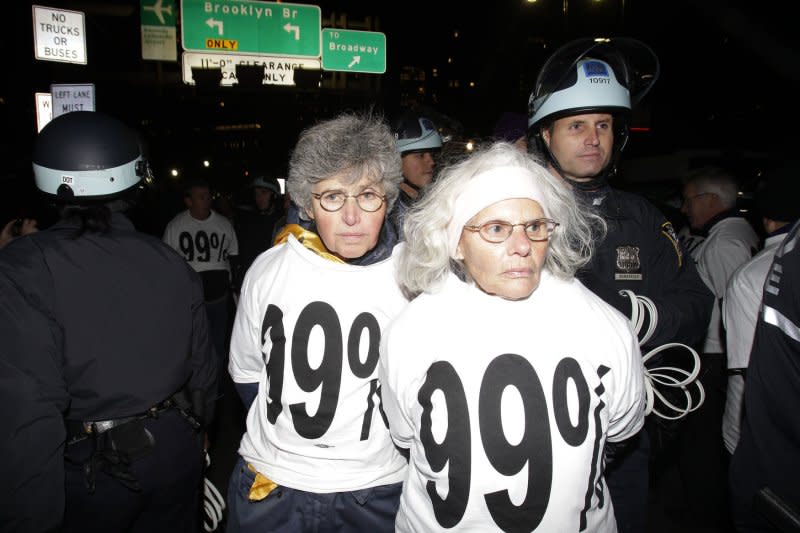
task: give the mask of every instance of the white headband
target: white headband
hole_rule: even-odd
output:
[[[464,225],[474,216],[483,209],[493,204],[507,199],[522,198],[534,200],[540,204],[547,218],[549,212],[542,189],[538,182],[538,178],[529,170],[521,167],[502,166],[494,168],[478,175],[471,179],[465,190],[456,198],[454,214],[447,226],[447,232],[450,255],[454,258]]]

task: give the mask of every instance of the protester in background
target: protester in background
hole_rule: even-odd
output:
[[[598,244],[592,262],[578,273],[578,277],[589,289],[630,318],[635,306],[642,318],[642,333],[654,328],[653,334],[642,349],[649,350],[669,342],[679,342],[690,346],[702,340],[712,304],[712,296],[699,277],[692,261],[687,261],[670,222],[650,203],[640,196],[612,188],[609,181],[616,171],[617,162],[628,140],[631,110],[647,93],[659,75],[658,59],[646,44],[632,39],[616,38],[608,40],[580,39],[563,46],[550,57],[540,71],[529,102],[529,147],[545,160],[550,171],[570,186],[581,204],[598,212],[608,224],[608,233]],[[649,482],[650,432],[660,432],[662,421],[656,421],[649,430],[640,432],[633,445],[609,469],[607,477],[620,531],[642,533],[646,530]],[[642,304],[645,298],[653,303],[655,313]],[[633,291],[635,300],[622,294],[621,290]]]
[[[205,182],[197,180],[189,183],[185,190],[184,201],[187,209],[177,215],[167,224],[163,237],[163,241],[183,256],[189,264],[201,276],[214,347],[220,360],[220,368],[224,370],[228,349],[228,308],[231,295],[232,273],[238,252],[238,240],[232,224],[228,218],[215,212],[211,207],[212,197],[209,185]]]
[[[150,168],[141,155],[137,135],[118,120],[95,112],[70,112],[53,119],[37,137],[33,157],[36,186],[61,207],[62,220],[48,229],[14,241],[0,255],[0,415],[5,429],[0,433],[0,529],[11,531],[117,532],[123,531],[197,532],[203,463],[202,426],[213,414],[217,369],[209,339],[200,281],[188,264],[157,239],[137,232],[121,210],[127,207]]]
[[[292,531],[392,532],[407,462],[393,445],[382,412],[377,370],[380,332],[406,302],[393,279],[393,262],[389,260],[397,237],[386,217],[397,197],[401,179],[400,162],[389,127],[376,116],[344,114],[304,130],[291,156],[287,189],[307,227],[289,223],[277,238],[278,243],[257,258],[245,276],[232,336],[229,371],[249,412],[239,451],[241,457],[234,470],[228,491],[229,510],[228,532]]]
[[[499,143],[445,170],[406,217],[406,243],[399,253],[397,273],[400,284],[411,294],[419,294],[390,325],[381,343],[380,375],[387,418],[396,444],[410,450],[409,467],[396,524],[396,531],[576,531],[615,532],[614,506],[604,481],[604,450],[638,433],[644,421],[643,367],[638,345],[626,318],[574,279],[574,272],[588,262],[594,244],[591,224],[602,230],[602,220],[589,212],[581,212],[568,188],[533,159],[508,143]]]
[[[251,205],[238,210],[235,219],[235,229],[239,246],[238,273],[235,277],[235,286],[240,287],[244,274],[258,255],[272,246],[276,225],[283,214],[282,202],[278,180],[259,173],[250,184],[252,199]]]
[[[722,434],[722,426],[727,384],[725,354],[721,315],[721,302],[731,276],[736,269],[749,260],[758,248],[759,239],[751,225],[736,209],[738,194],[737,182],[731,174],[717,167],[704,167],[691,171],[684,180],[682,212],[686,215],[692,229],[706,238],[692,250],[691,256],[695,262],[701,278],[715,297],[701,356],[702,371],[700,379],[705,391],[704,405],[688,417],[679,439],[679,466],[687,504],[695,518],[695,522],[708,527],[728,527],[729,519],[727,491],[727,461]]]
[[[762,250],[750,260],[737,269],[729,280],[723,301],[722,316],[726,336],[727,358],[727,395],[722,427],[723,440],[729,454],[733,454],[739,439],[743,402],[743,393],[747,369],[765,281],[777,249],[788,233],[793,222],[800,218],[800,183],[797,175],[800,161],[791,161],[783,164],[765,175],[756,192],[756,202],[767,236]]]

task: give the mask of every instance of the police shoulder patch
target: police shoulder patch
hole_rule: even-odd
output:
[[[677,235],[671,222],[667,221],[661,225],[662,234],[669,240],[673,247],[675,251],[678,261],[678,268],[682,267],[682,263],[683,257],[680,244],[679,243]]]

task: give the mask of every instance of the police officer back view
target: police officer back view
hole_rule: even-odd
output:
[[[545,159],[551,172],[566,180],[577,196],[603,216],[608,226],[607,237],[598,244],[593,262],[577,275],[589,289],[630,318],[633,300],[619,292],[626,289],[653,301],[657,316],[644,307],[644,332],[655,321],[655,331],[641,351],[670,342],[694,345],[703,338],[714,298],[699,277],[692,261],[686,259],[671,225],[659,211],[642,197],[611,188],[606,180],[613,174],[628,137],[628,121],[631,109],[647,92],[658,76],[658,59],[646,44],[630,39],[614,39],[602,42],[583,38],[563,46],[550,57],[538,75],[536,86],[530,97],[528,126],[529,148]],[[645,532],[649,474],[649,443],[647,431],[643,430],[623,454],[613,461],[606,474],[620,532]]]
[[[212,416],[217,369],[209,339],[200,280],[181,257],[159,240],[137,232],[129,220],[116,210],[149,171],[135,134],[118,120],[95,112],[72,112],[52,120],[36,139],[33,168],[37,187],[61,206],[62,220],[49,229],[15,240],[0,253],[0,336],[0,416],[5,426],[0,435],[0,502],[0,529],[18,531],[197,531],[203,463],[201,420]]]

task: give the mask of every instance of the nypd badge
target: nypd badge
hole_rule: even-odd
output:
[[[639,255],[639,247],[627,245],[616,247],[616,263],[615,280],[634,280],[638,281],[642,280],[641,265]]]

